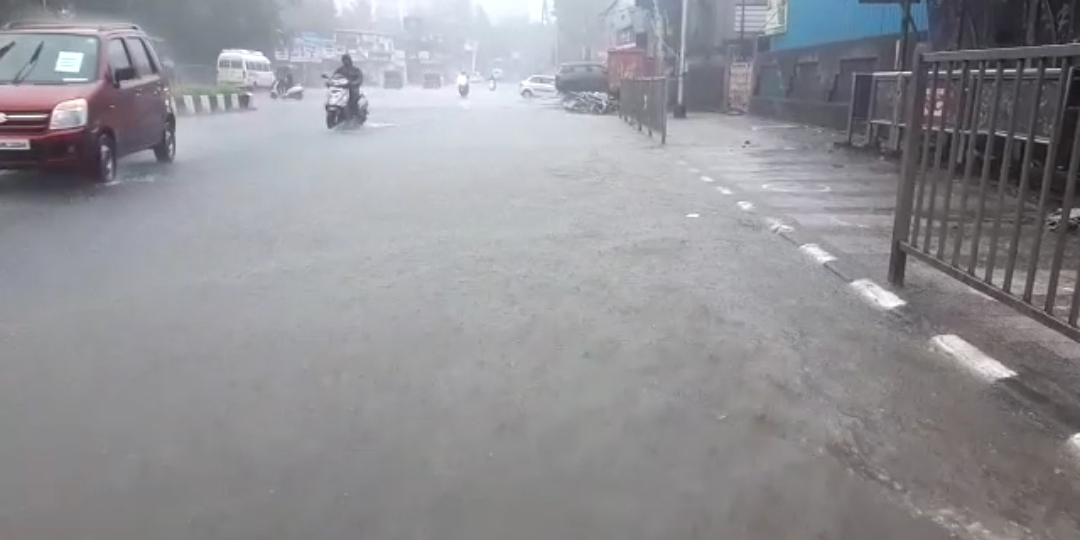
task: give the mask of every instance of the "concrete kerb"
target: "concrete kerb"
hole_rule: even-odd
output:
[[[255,111],[253,93],[248,93],[203,95],[180,95],[172,97],[172,105],[178,116],[198,116],[239,112]]]
[[[1080,408],[1057,400],[1052,393],[1041,390],[1046,384],[1031,373],[1023,372],[995,381],[992,386],[1031,411],[1065,438],[1076,437],[1080,446]],[[799,251],[805,246],[816,246],[836,258],[821,264],[827,271],[848,286],[868,278],[873,274],[865,266],[853,261],[842,251],[836,249],[818,235],[808,231],[796,220],[754,200],[757,216],[772,233],[782,238]],[[911,332],[933,336],[948,333],[910,305],[910,303],[883,311],[886,317],[907,327]],[[691,166],[689,157],[678,155],[668,147],[672,157]],[[723,182],[722,178],[717,178],[716,182]],[[779,222],[785,226],[776,226]]]

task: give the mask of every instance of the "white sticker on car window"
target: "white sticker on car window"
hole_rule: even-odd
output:
[[[59,73],[77,73],[81,72],[82,65],[85,53],[79,52],[62,51],[58,54],[54,70]]]

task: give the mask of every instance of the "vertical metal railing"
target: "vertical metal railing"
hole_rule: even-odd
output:
[[[640,131],[647,132],[650,137],[658,134],[661,144],[666,144],[667,138],[667,120],[668,82],[666,78],[661,77],[643,78],[625,79],[621,82],[619,96],[619,116]]]
[[[1071,221],[1077,202],[1077,178],[1080,167],[1080,124],[1077,120],[1079,85],[1073,85],[1080,60],[1080,45],[941,52],[917,51],[907,103],[900,188],[898,192],[889,273],[891,283],[902,286],[909,255],[1080,341],[1080,239],[1073,224],[1080,224],[1080,210]]]

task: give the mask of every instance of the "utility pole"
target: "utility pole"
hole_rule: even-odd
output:
[[[910,29],[912,25],[911,20],[911,0],[901,0],[901,33],[899,67],[899,71],[907,71],[910,66],[910,61],[908,49],[910,48]],[[963,14],[961,14],[961,29],[963,26]]]
[[[745,60],[745,48],[746,50],[745,42],[746,12],[746,0],[742,0],[740,4],[740,16],[739,35],[740,51],[739,60]]]
[[[674,118],[686,118],[685,91],[685,76],[687,69],[686,53],[687,41],[687,31],[689,0],[682,0],[681,4],[680,43],[677,62],[678,66],[677,93],[677,101],[674,113]]]

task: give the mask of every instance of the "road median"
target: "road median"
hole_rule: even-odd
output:
[[[181,90],[173,95],[172,101],[173,107],[178,116],[200,116],[250,111],[254,109],[254,97],[251,92],[241,91],[191,91]]]

